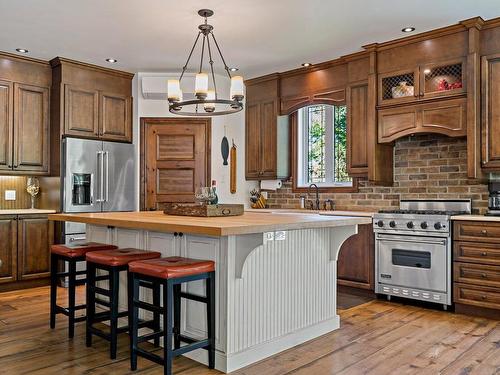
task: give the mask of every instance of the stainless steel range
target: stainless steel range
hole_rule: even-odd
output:
[[[451,215],[471,213],[471,200],[401,200],[399,210],[383,210],[374,215],[373,221],[375,236],[375,270],[376,274],[375,293],[386,295],[388,299],[395,296],[432,302],[442,304],[445,309],[451,304],[451,266],[452,262],[451,233]]]

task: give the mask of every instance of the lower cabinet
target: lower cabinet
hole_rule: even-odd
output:
[[[48,278],[50,274],[50,247],[54,241],[54,224],[48,220],[46,215],[31,215],[27,216],[0,216],[0,237],[2,241],[0,245],[0,284]]]
[[[372,224],[358,225],[358,233],[345,241],[340,250],[337,266],[338,272],[337,271],[338,285],[339,285],[374,291],[374,257],[375,253],[373,228]]]

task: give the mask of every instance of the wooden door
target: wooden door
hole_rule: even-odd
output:
[[[13,167],[15,171],[19,171],[28,172],[36,174],[47,174],[49,163],[49,88],[14,83],[14,118]]]
[[[83,89],[73,85],[65,85],[64,114],[65,123],[64,132],[66,135],[98,137],[99,133],[99,92],[96,90]]]
[[[260,124],[261,112],[261,105],[258,103],[249,104],[248,103],[246,110],[246,147],[245,152],[246,156],[245,159],[246,171],[245,175],[247,180],[252,180],[259,179],[261,172],[261,128]]]
[[[0,283],[11,282],[16,280],[17,272],[17,221],[15,216],[0,216],[0,237],[2,240],[0,243]]]
[[[101,107],[99,124],[100,128],[100,136],[102,140],[132,142],[132,130],[131,101],[130,97],[117,94],[105,93],[101,93],[100,106]]]
[[[12,170],[13,142],[13,86],[12,82],[4,81],[0,81],[0,170]]]
[[[482,96],[482,167],[491,171],[500,171],[500,78],[500,54],[496,54],[482,57]]]
[[[164,118],[162,119],[143,119],[142,123],[144,158],[141,169],[141,175],[145,176],[145,209],[161,209],[168,202],[194,202],[194,196],[196,188],[210,185],[210,155],[211,119]]]
[[[341,248],[339,255],[337,264],[338,268],[338,284],[363,289],[374,290],[374,239],[373,228],[371,224],[358,225],[358,233],[345,241]]]
[[[28,216],[24,217],[19,217],[18,234],[18,280],[24,280],[48,277],[50,274],[50,247],[53,243],[54,239],[54,226],[53,222],[48,220],[46,216]]]
[[[260,132],[261,150],[260,154],[261,164],[261,176],[267,178],[277,178],[277,118],[278,112],[276,100],[272,100],[261,103],[261,110]]]
[[[367,151],[368,145],[367,141],[368,129],[368,84],[350,86],[347,91],[347,148],[348,170],[349,174],[355,176],[366,175],[368,172],[368,158]]]

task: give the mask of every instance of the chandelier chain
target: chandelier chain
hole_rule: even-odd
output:
[[[209,62],[211,71],[212,79],[214,87],[215,97],[216,101],[218,98],[218,96],[216,82],[213,65],[214,63],[212,56],[211,48],[210,43],[210,39],[211,38],[207,37],[207,44],[209,56],[210,61]]]
[[[185,64],[182,69],[182,72],[180,76],[179,81],[181,81],[186,70],[187,70],[189,62],[191,58],[197,44],[201,33],[201,31],[200,31],[197,36]]]
[[[231,78],[232,78],[229,68],[222,54],[221,50],[213,32],[209,32],[212,36],[222,61],[224,65],[224,67],[230,79]]]

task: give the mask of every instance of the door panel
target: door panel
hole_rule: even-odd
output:
[[[18,280],[23,280],[47,277],[50,275],[50,247],[53,243],[54,238],[54,226],[53,222],[48,220],[46,216],[44,217],[24,217],[19,219],[18,234]]]
[[[2,240],[0,244],[0,283],[16,281],[17,271],[17,222],[15,217],[10,217],[6,216],[1,218],[0,223],[0,237]]]
[[[387,142],[391,142],[395,139],[412,132],[417,128],[417,115],[415,106],[412,106],[408,108],[401,108],[382,110],[378,110],[378,139],[380,143]]]
[[[265,152],[265,157],[261,157],[262,177],[273,177],[277,176],[277,131],[277,104],[275,100],[262,103],[261,108],[260,132],[261,150]]]
[[[422,132],[431,132],[444,134],[450,136],[466,136],[466,104],[467,106],[466,99],[459,99],[455,100],[448,100],[444,102],[437,102],[421,106],[421,110]]]
[[[14,170],[36,172],[48,172],[49,150],[49,89],[47,88],[14,83],[14,89],[15,93],[14,98],[15,119],[14,134]]]
[[[101,93],[100,132],[101,138],[105,140],[114,140],[132,142],[131,98],[115,94],[105,93]]]
[[[353,175],[366,174],[368,170],[367,141],[368,127],[367,129],[368,95],[368,84],[349,87],[348,92],[348,104],[347,115],[348,121],[347,128],[348,146],[347,150],[348,154],[348,168],[349,174]]]
[[[261,137],[261,130],[260,123],[261,113],[261,104],[248,104],[246,110],[246,156],[245,160],[246,168],[246,179],[259,179],[261,172],[261,153],[260,149]]]
[[[0,170],[12,170],[13,136],[13,86],[11,82],[4,81],[0,81]]]
[[[210,120],[200,119],[145,119],[145,156],[145,193],[147,209],[160,209],[165,202],[194,202],[194,195],[196,188],[210,184],[210,158]]]
[[[482,57],[482,96],[482,166],[493,171],[500,171],[500,104],[500,54]]]
[[[98,136],[99,127],[98,123],[99,117],[99,92],[96,90],[88,90],[70,85],[65,85],[65,135],[92,136]]]

